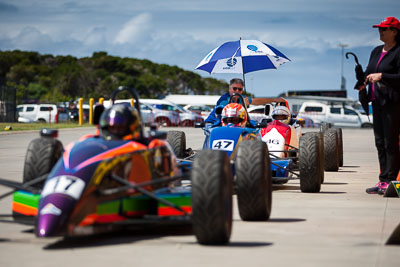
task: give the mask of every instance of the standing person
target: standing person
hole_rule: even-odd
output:
[[[369,87],[368,94],[369,98],[372,102],[373,114],[373,126],[375,139],[375,143],[378,153],[380,169],[379,181],[375,186],[366,189],[366,193],[373,194],[377,193],[384,194],[390,182],[396,180],[400,167],[399,143],[400,123],[400,21],[394,17],[388,17],[379,24],[372,26],[378,28],[380,39],[384,44],[375,48],[371,53],[368,65],[365,74],[367,83]]]
[[[235,78],[231,80],[229,85],[228,92],[221,96],[218,100],[216,104],[216,107],[220,106],[224,106],[228,104],[230,98],[233,94],[237,92],[237,93],[242,94],[244,89],[244,84],[243,80],[238,78]],[[216,108],[214,108],[205,121],[207,123],[213,123],[220,122],[220,119],[217,118],[215,112]],[[245,97],[246,106],[250,105],[252,101],[253,100],[249,97]]]

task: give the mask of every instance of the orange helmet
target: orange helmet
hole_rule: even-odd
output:
[[[247,113],[245,109],[241,104],[235,103],[231,103],[227,105],[226,105],[222,111],[222,122],[223,126],[225,126],[229,124],[233,124],[235,126],[241,127],[245,127],[245,126],[247,122]]]

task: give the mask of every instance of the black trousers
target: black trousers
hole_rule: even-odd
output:
[[[376,101],[372,101],[373,113],[373,126],[375,139],[375,143],[378,153],[380,169],[379,181],[388,182],[396,180],[400,167],[399,137],[400,131],[400,103],[387,103],[382,106]]]

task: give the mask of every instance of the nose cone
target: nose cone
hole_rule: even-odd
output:
[[[60,194],[54,194],[48,196],[41,200],[39,207],[36,230],[36,235],[39,237],[44,237],[59,236],[65,234],[65,231],[69,216],[75,204],[75,200],[72,199]]]

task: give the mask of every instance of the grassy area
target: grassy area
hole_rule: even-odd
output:
[[[51,128],[55,129],[66,128],[87,127],[88,127],[92,126],[88,123],[84,123],[81,127],[78,123],[68,122],[65,122],[61,123],[50,123],[52,124],[46,123],[0,123],[0,132],[11,131],[16,131],[35,130],[39,130],[42,128]],[[12,130],[5,130],[6,126],[7,127],[11,125]]]

